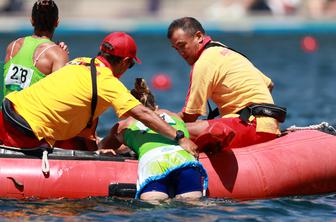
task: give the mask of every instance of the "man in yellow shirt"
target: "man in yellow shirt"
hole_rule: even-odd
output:
[[[85,128],[90,128],[94,120],[98,118],[107,108],[112,107],[119,118],[130,116],[140,121],[153,130],[171,139],[175,139],[184,148],[193,154],[198,147],[180,132],[173,128],[152,111],[144,106],[134,98],[123,84],[119,80],[123,73],[134,65],[134,61],[142,63],[136,56],[137,46],[132,37],[123,32],[114,32],[105,37],[100,47],[100,52],[96,58],[78,58],[70,62],[62,68],[22,91],[10,93],[6,96],[3,104],[2,115],[0,115],[0,141],[5,145],[23,148],[30,148],[46,144],[53,147],[56,141],[68,140],[76,136]]]
[[[188,127],[192,138],[200,146],[210,142],[222,142],[221,146],[232,147],[240,147],[262,142],[275,138],[280,134],[279,125],[279,121],[283,121],[285,116],[285,109],[280,107],[275,106],[271,94],[271,90],[274,83],[260,71],[243,55],[218,42],[212,41],[211,37],[206,34],[202,26],[195,18],[189,17],[184,17],[173,21],[169,26],[167,36],[170,41],[172,46],[187,62],[191,66],[190,81],[189,88],[184,108],[179,114],[185,122],[189,122]],[[217,105],[221,118],[212,120],[201,121],[196,121],[198,117],[207,113],[207,100],[210,99]]]

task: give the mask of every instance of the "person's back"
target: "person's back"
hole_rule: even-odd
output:
[[[123,136],[124,144],[131,148],[139,157],[137,197],[145,200],[164,199],[168,196],[182,198],[199,198],[206,189],[207,185],[207,174],[201,163],[190,153],[182,148],[178,143],[163,136],[150,129],[138,121],[133,121],[127,126],[123,132]],[[178,117],[167,111],[157,111],[164,120],[177,130],[183,131],[187,139],[189,136],[185,123]],[[175,187],[171,192],[166,189],[171,186]]]
[[[51,41],[54,31],[58,24],[58,9],[55,3],[51,0],[46,0],[42,1],[39,1],[34,4],[32,11],[32,24],[34,27],[34,35],[20,38],[10,43],[7,48],[4,69],[4,96],[13,91],[18,91],[31,85],[45,77],[47,75],[57,70],[66,64],[68,57],[66,47],[63,49],[58,45]]]
[[[111,130],[110,134],[99,143],[100,150],[109,149],[119,150],[121,143],[132,149],[139,156],[137,189],[136,198],[150,201],[157,200],[163,200],[169,197],[197,199],[203,195],[207,187],[207,174],[201,163],[194,157],[195,153],[182,148],[177,141],[168,138],[160,134],[149,128],[139,121],[133,118],[129,118],[116,124]],[[148,88],[144,79],[136,78],[135,87],[131,92],[141,103],[157,113],[166,122],[178,131],[180,136],[189,138],[189,133],[184,122],[176,114],[166,110],[158,110],[154,97]]]
[[[177,145],[177,142],[169,139],[161,135],[149,128],[139,121],[132,121],[125,130],[124,135],[124,141],[126,145],[134,150],[136,154],[140,157],[147,152],[155,148],[167,146],[172,146]],[[185,136],[188,138],[189,136],[185,123],[179,118],[166,111],[159,110],[160,116],[163,119],[175,129],[183,131]]]

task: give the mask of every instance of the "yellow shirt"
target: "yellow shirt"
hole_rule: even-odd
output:
[[[204,50],[200,57],[193,66],[190,81],[189,91],[183,112],[190,114],[206,115],[207,99],[211,99],[218,107],[222,117],[233,117],[238,116],[237,112],[249,105],[253,103],[265,103],[274,104],[273,100],[268,88],[272,81],[258,70],[250,61],[240,54],[223,47],[211,47]],[[265,132],[279,134],[279,129],[278,122],[274,119],[269,117],[257,117],[257,132]]]
[[[90,58],[77,58],[67,65],[28,88],[21,91],[9,94],[6,98],[10,100],[14,105],[15,110],[28,122],[38,139],[45,139],[50,145],[54,144],[56,140],[65,140],[74,137],[85,128],[89,119],[91,112],[92,87],[90,69],[90,65],[79,65],[84,62],[90,64]],[[97,70],[97,104],[94,119],[101,115],[107,108],[112,106],[118,117],[123,117],[126,112],[140,104],[140,102],[132,96],[125,86],[112,74],[111,70],[106,67],[96,58]]]

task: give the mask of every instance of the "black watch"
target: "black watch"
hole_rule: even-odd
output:
[[[177,142],[181,139],[185,137],[184,132],[180,130],[177,130],[176,133],[176,137],[173,139]]]

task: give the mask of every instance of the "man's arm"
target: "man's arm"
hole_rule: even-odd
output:
[[[125,145],[124,146],[125,142],[123,136],[127,127],[135,120],[132,118],[126,118],[128,119],[119,122],[114,125],[111,129],[108,135],[101,140],[98,144],[98,152],[101,153],[111,153],[114,155],[131,151],[131,149]]]
[[[142,105],[138,105],[132,109],[127,112],[128,115],[138,120],[148,127],[155,131],[156,132],[170,139],[174,140],[176,136],[176,129],[175,129],[167,123],[160,117],[156,113]],[[192,141],[187,138],[183,138],[178,141],[178,142],[180,146],[189,152],[193,155],[197,157],[198,155],[197,146]]]
[[[98,149],[110,149],[115,150],[119,148],[122,144],[122,143],[118,138],[118,133],[119,123],[118,123],[114,125],[107,136],[102,140],[98,143]]]
[[[179,112],[178,114],[181,119],[185,122],[187,123],[190,122],[195,122],[200,115],[198,114],[188,114],[183,112]]]
[[[270,90],[271,94],[274,87],[274,83],[272,82],[270,82],[270,84],[268,86],[269,92]]]

